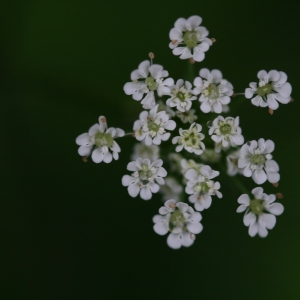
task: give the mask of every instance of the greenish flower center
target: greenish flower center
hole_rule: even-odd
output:
[[[260,165],[264,164],[266,160],[264,155],[262,154],[255,154],[250,157],[250,161],[252,164],[256,164]]]
[[[267,84],[265,85],[257,88],[257,94],[260,96],[264,96],[270,94],[272,90],[272,86],[271,84]]]
[[[182,139],[182,144],[185,143],[187,147],[200,148],[200,135],[196,133],[192,132],[186,132],[183,134],[184,140],[184,142]]]
[[[153,175],[151,170],[149,170],[148,165],[144,165],[146,164],[142,165],[142,169],[143,170],[139,171],[139,175],[141,183],[144,185],[148,184],[150,180]]]
[[[114,141],[111,135],[112,134],[107,133],[103,133],[99,132],[95,134],[95,140],[94,144],[99,147],[105,146],[110,147],[112,146]]]
[[[185,224],[185,218],[183,214],[180,210],[175,210],[172,214],[170,218],[169,225],[171,232],[176,226],[183,227]]]
[[[148,123],[148,127],[150,131],[153,131],[158,132],[159,128],[160,130],[160,125],[156,124],[156,123],[151,121],[151,122]]]
[[[262,214],[264,210],[264,206],[263,203],[264,201],[259,199],[255,199],[250,201],[250,209],[253,214],[258,215]]]
[[[188,48],[194,48],[198,43],[200,38],[200,34],[197,31],[193,30],[191,31],[186,31],[183,36],[184,43],[185,43]]]
[[[197,183],[194,187],[195,191],[200,193],[202,195],[206,194],[207,192],[208,194],[209,189],[210,189],[206,182],[199,182],[201,183]]]
[[[181,92],[180,91],[177,95],[177,98],[182,102],[186,101],[185,100],[185,94]]]
[[[150,90],[152,91],[157,89],[157,84],[154,78],[153,77],[149,77],[147,78],[146,78],[145,82],[147,85],[149,89]]]
[[[228,124],[225,124],[221,126],[220,125],[219,129],[222,135],[226,135],[231,133],[232,127],[232,126]]]
[[[210,97],[208,98],[215,100],[213,99],[218,99],[220,97],[220,93],[218,88],[217,85],[211,83],[204,92],[205,96]]]

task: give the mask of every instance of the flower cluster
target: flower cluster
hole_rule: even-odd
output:
[[[250,82],[250,88],[246,88],[244,93],[234,93],[232,84],[224,78],[220,70],[197,69],[199,76],[193,78],[194,72],[189,72],[187,78],[182,77],[176,80],[170,77],[168,72],[159,64],[153,64],[154,54],[149,53],[150,60],[142,61],[136,70],[131,72],[131,81],[124,84],[123,91],[135,100],[141,102],[141,113],[133,118],[133,130],[128,129],[127,135],[121,128],[108,127],[104,116],[99,116],[99,123],[92,126],[88,132],[77,136],[76,143],[80,146],[78,152],[85,160],[90,154],[93,161],[109,163],[119,158],[120,148],[115,139],[126,136],[136,141],[127,170],[132,173],[124,175],[121,181],[131,197],[139,197],[145,201],[159,196],[153,195],[159,193],[164,204],[153,218],[155,232],[160,235],[168,234],[167,243],[170,248],[177,249],[191,246],[203,228],[200,222],[203,216],[199,213],[211,207],[213,197],[223,198],[218,177],[221,182],[229,186],[234,184],[233,194],[239,189],[243,193],[238,199],[239,206],[237,212],[245,212],[244,224],[249,227],[249,236],[267,237],[268,229],[275,227],[276,217],[284,211],[282,204],[275,202],[276,196],[281,199],[282,193],[265,194],[262,187],[255,187],[252,191],[253,197],[244,191],[248,189],[238,177],[253,177],[248,183],[261,185],[268,181],[271,188],[277,187],[280,177],[278,164],[273,160],[274,142],[263,138],[246,142],[240,126],[240,118],[230,104],[234,101],[245,101],[259,107],[268,107],[271,114],[279,107],[278,102],[285,104],[291,101],[291,86],[287,81],[287,75],[281,71],[272,70],[268,72],[261,70],[257,75],[259,82]],[[191,63],[190,67],[203,60],[206,52],[215,40],[208,38],[208,30],[201,25],[202,19],[198,16],[192,16],[187,19],[179,18],[175,23],[169,34],[170,40],[169,46],[174,54]],[[233,196],[228,194],[223,201],[231,201]],[[174,131],[177,126],[179,135]]]

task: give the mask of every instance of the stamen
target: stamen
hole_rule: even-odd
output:
[[[153,58],[155,57],[153,52],[150,52],[149,54],[149,58],[151,59],[155,59]]]
[[[200,194],[197,198],[197,200],[200,200],[201,198]]]
[[[216,41],[216,39],[215,38],[211,38],[212,43],[215,43]]]
[[[178,41],[176,40],[172,40],[172,44],[175,45],[176,45]]]
[[[276,196],[278,199],[282,199],[283,198],[283,194],[281,193],[277,193]]]
[[[190,58],[189,61],[192,65],[193,64],[195,63],[195,60],[192,58]]]
[[[278,181],[277,183],[273,183],[274,188],[275,187],[278,187],[279,185]]]
[[[107,118],[103,117],[100,119],[102,123],[106,123],[106,119]]]
[[[135,137],[135,132],[134,133],[133,131],[132,136]]]
[[[294,102],[294,99],[292,97],[290,100],[290,103]]]
[[[88,161],[86,156],[83,156],[82,159],[83,162],[87,163]]]
[[[168,206],[171,208],[175,208],[177,206],[175,205],[177,204],[173,203]]]
[[[195,234],[191,233],[190,236],[191,239],[193,240],[197,239],[196,238]]]
[[[274,112],[271,108],[270,109],[269,107],[269,112],[272,116]]]

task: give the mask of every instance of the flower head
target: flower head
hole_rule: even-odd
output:
[[[218,70],[214,70],[210,71],[204,68],[200,70],[199,75],[202,77],[196,77],[194,80],[194,85],[196,86],[192,92],[196,95],[201,94],[198,100],[202,103],[200,109],[205,113],[213,112],[217,113],[221,113],[223,109],[222,105],[226,105],[230,103],[230,97],[233,93],[233,87],[231,83],[224,79],[222,79],[222,73]]]
[[[264,69],[258,72],[257,76],[259,80],[259,83],[253,82],[250,83],[250,88],[246,88],[245,93],[245,98],[251,99],[251,103],[256,106],[264,107],[268,106],[271,110],[276,110],[279,106],[278,102],[285,104],[289,103],[291,99],[290,95],[292,90],[291,84],[287,82],[287,76],[284,72],[280,71],[272,70],[267,73]],[[254,97],[252,96],[257,95]]]
[[[173,120],[169,120],[169,117],[164,110],[157,113],[158,105],[157,105],[149,111],[144,111],[140,113],[139,120],[135,121],[133,128],[135,136],[137,140],[141,141],[145,139],[145,144],[148,146],[153,144],[160,145],[162,140],[165,141],[169,139],[171,133],[167,133],[166,130],[174,130],[177,124]]]
[[[88,133],[84,133],[80,135],[76,138],[76,144],[80,146],[78,150],[79,155],[84,156],[89,156],[92,151],[92,159],[95,163],[99,163],[103,161],[106,163],[110,163],[113,159],[118,160],[121,149],[114,139],[118,137],[123,137],[125,133],[122,129],[113,127],[107,128],[106,118],[103,116],[99,116],[99,124],[95,124],[90,128]],[[110,150],[112,153],[111,155]]]
[[[169,34],[171,41],[169,44],[169,47],[174,50],[172,51],[174,55],[180,55],[180,59],[187,59],[192,58],[196,61],[199,62],[203,60],[205,56],[204,52],[206,52],[212,44],[212,41],[207,37],[209,33],[205,27],[199,26],[202,22],[202,18],[198,16],[192,16],[187,19],[179,18],[175,23]]]
[[[190,82],[186,81],[185,82],[181,79],[180,78],[172,88],[171,86],[171,98],[167,99],[167,100],[166,104],[170,106],[171,107],[176,107],[178,111],[184,112],[190,110],[192,104],[191,100],[192,101],[197,99],[197,97],[193,96],[192,91],[192,85]]]
[[[238,199],[238,203],[242,205],[238,206],[237,212],[245,212],[244,219],[244,224],[249,227],[248,234],[253,237],[257,234],[261,237],[267,237],[268,233],[267,229],[271,229],[275,226],[276,220],[275,215],[279,215],[283,213],[284,209],[283,205],[279,203],[273,203],[276,199],[275,195],[272,194],[270,195],[263,193],[263,189],[261,187],[257,187],[252,190],[252,194],[254,195],[254,199],[250,200],[249,196],[246,194],[241,195]]]
[[[238,168],[244,168],[243,172],[244,176],[248,177],[252,177],[255,183],[260,184],[264,183],[267,179],[271,183],[276,183],[280,180],[280,176],[278,172],[279,168],[278,164],[273,160],[271,154],[275,147],[274,142],[270,140],[265,140],[261,138],[257,141],[254,140],[250,142],[243,145],[240,151],[240,157],[238,161]]]
[[[242,145],[244,142],[244,138],[241,134],[241,128],[237,125],[239,125],[239,117],[234,118],[230,117],[225,118],[221,116],[218,116],[213,122],[212,126],[209,130],[209,134],[212,135],[211,137],[214,142],[218,143],[222,143],[222,146],[225,147],[231,146]]]
[[[127,82],[124,86],[124,92],[128,95],[132,95],[133,99],[137,101],[141,101],[144,109],[152,109],[155,105],[155,98],[154,91],[156,91],[159,96],[165,95],[170,93],[170,86],[174,85],[174,80],[171,78],[163,79],[169,76],[168,72],[164,70],[162,66],[155,64],[151,65],[150,61],[146,60],[139,64],[138,69],[133,71],[131,74],[131,78],[132,82]],[[142,100],[144,94],[146,94],[145,98]]]
[[[176,114],[178,118],[180,118],[181,121],[185,124],[185,123],[189,123],[191,124],[198,118],[196,114],[195,115],[195,111],[194,109],[190,109],[190,110],[184,112],[178,111],[176,111]]]
[[[202,218],[201,214],[199,212],[195,212],[192,207],[185,203],[181,202],[176,202],[173,198],[165,202],[164,206],[159,209],[159,215],[156,215],[153,217],[154,227],[153,226],[155,232],[160,235],[164,235],[170,232],[167,241],[168,246],[174,249],[178,249],[182,247],[180,246],[188,247],[192,245],[195,239],[194,235],[199,233],[202,231],[203,227],[200,222]]]
[[[204,143],[200,141],[203,140],[205,136],[201,133],[199,132],[202,130],[202,126],[199,124],[193,123],[188,130],[179,129],[180,136],[177,136],[172,139],[172,143],[175,144],[179,144],[176,148],[176,152],[177,152],[181,151],[184,147],[184,149],[191,153],[194,153],[198,155],[202,154],[205,147]]]
[[[218,191],[220,187],[220,182],[215,182],[210,179],[212,179],[219,175],[219,172],[211,169],[208,165],[203,165],[200,170],[200,175],[193,169],[188,170],[185,175],[185,178],[189,180],[185,190],[187,194],[190,194],[189,200],[191,203],[195,203],[195,208],[197,211],[201,211],[210,207],[212,200],[211,196],[216,194],[218,198],[222,198],[222,194]]]
[[[148,159],[136,158],[138,159],[127,164],[127,170],[133,171],[131,176],[125,174],[122,178],[122,186],[128,186],[128,192],[131,197],[136,197],[140,192],[140,197],[145,200],[148,200],[152,198],[152,193],[157,193],[159,190],[159,185],[164,185],[164,179],[161,177],[165,177],[167,174],[166,170],[162,167],[163,161],[160,159],[152,162]]]

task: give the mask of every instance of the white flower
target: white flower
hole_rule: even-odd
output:
[[[199,62],[203,60],[205,56],[204,52],[206,52],[212,44],[212,41],[207,37],[209,33],[205,27],[199,26],[202,22],[202,18],[198,16],[190,16],[187,20],[183,18],[179,18],[175,23],[169,34],[171,41],[168,46],[171,48],[174,55],[180,55],[180,59],[186,59],[193,58],[194,60]]]
[[[177,152],[181,151],[184,147],[184,149],[191,153],[194,153],[198,155],[202,154],[205,147],[204,143],[200,141],[203,140],[205,136],[201,133],[199,132],[202,130],[202,126],[199,124],[193,123],[188,130],[179,129],[180,136],[177,136],[172,139],[172,143],[175,144],[180,144],[175,148],[176,152]]]
[[[265,140],[261,138],[258,142],[254,140],[250,142],[243,145],[241,149],[241,155],[238,161],[238,168],[244,168],[243,172],[244,176],[248,177],[252,177],[255,183],[260,184],[264,183],[267,179],[271,183],[276,183],[280,180],[280,176],[278,172],[279,168],[278,164],[272,159],[272,155],[269,153],[272,153],[275,147],[274,142],[270,140]]]
[[[164,206],[159,209],[159,215],[155,215],[153,218],[153,222],[155,223],[153,227],[155,232],[160,235],[164,235],[170,232],[167,241],[168,246],[174,249],[178,249],[182,247],[180,246],[188,247],[192,245],[195,239],[195,235],[201,232],[203,228],[202,224],[200,222],[202,218],[201,214],[199,212],[195,212],[192,207],[185,203],[181,202],[176,202],[173,198],[165,202]]]
[[[196,120],[197,120],[198,117],[196,116],[195,111],[194,109],[190,109],[190,110],[184,112],[178,111],[176,111],[176,114],[179,119],[180,117],[180,119],[184,124],[188,122],[191,124],[192,123]]]
[[[153,162],[153,163],[148,159],[136,158],[138,159],[127,164],[127,170],[135,172],[130,176],[125,174],[122,178],[122,186],[128,186],[128,192],[131,197],[136,197],[140,192],[140,197],[145,200],[148,200],[152,198],[152,193],[157,193],[160,187],[158,186],[164,184],[164,179],[161,177],[165,177],[167,174],[166,170],[162,167],[163,161],[160,159]]]
[[[223,109],[222,105],[226,105],[230,103],[230,97],[233,93],[233,87],[231,83],[224,79],[222,79],[222,73],[218,70],[212,70],[211,73],[208,69],[204,68],[200,70],[199,75],[203,78],[197,77],[194,80],[194,85],[196,86],[192,92],[196,95],[201,94],[198,100],[202,103],[200,109],[205,113],[213,112],[217,113],[221,113]]]
[[[106,163],[110,163],[113,159],[118,160],[121,149],[114,139],[118,137],[123,137],[125,133],[122,129],[113,127],[107,128],[106,118],[103,116],[99,116],[99,124],[95,124],[90,128],[88,133],[84,133],[80,135],[76,138],[76,144],[80,146],[78,150],[79,155],[84,156],[89,156],[92,151],[92,159],[95,163],[99,163],[103,161]],[[112,154],[108,151],[111,150]]]
[[[275,195],[272,194],[270,195],[263,193],[263,189],[259,187],[252,189],[252,193],[255,199],[251,200],[247,194],[242,194],[238,199],[238,203],[242,205],[240,205],[237,210],[238,214],[240,212],[246,211],[243,219],[245,226],[248,226],[249,228],[248,232],[251,237],[255,236],[257,234],[261,237],[267,237],[268,233],[267,229],[271,229],[275,226],[276,220],[275,215],[279,215],[283,213],[284,209],[283,205],[279,203],[273,203],[276,199]]]
[[[187,194],[190,194],[189,199],[190,203],[195,203],[195,208],[197,211],[201,211],[210,207],[212,200],[211,196],[216,194],[218,198],[222,198],[222,194],[218,190],[220,187],[220,183],[212,181],[211,179],[219,175],[219,172],[211,169],[208,165],[203,165],[200,170],[200,175],[193,169],[188,170],[185,175],[185,178],[189,180],[185,190]]]
[[[218,116],[213,122],[213,123],[209,130],[209,134],[212,135],[211,137],[214,142],[218,143],[222,143],[222,146],[225,147],[231,146],[242,145],[244,142],[244,138],[241,134],[241,128],[237,125],[239,125],[239,117],[233,118],[234,117],[229,117],[225,118],[221,116]]]
[[[163,201],[166,201],[168,199],[174,199],[177,203],[180,199],[180,196],[183,190],[183,187],[179,184],[175,178],[171,177],[166,177],[165,180],[165,185],[162,185],[160,189],[160,193],[164,196],[162,197]]]
[[[143,142],[142,142],[134,145],[134,151],[131,157],[132,160],[136,160],[139,157],[144,158],[148,158],[152,161],[159,159],[160,152],[160,148],[158,146],[154,145],[148,146]]]
[[[238,161],[240,157],[240,149],[237,150],[233,152],[228,155],[227,155],[226,159],[227,163],[227,174],[230,176],[234,176],[237,174],[243,174],[243,169],[238,167]]]
[[[171,133],[166,133],[165,129],[170,130],[174,130],[177,124],[173,120],[169,120],[169,117],[164,110],[157,113],[158,105],[157,105],[149,111],[145,111],[141,112],[139,118],[141,119],[134,122],[133,131],[134,129],[135,136],[138,141],[141,141],[145,139],[145,144],[148,146],[154,144],[159,145],[161,144],[161,140],[165,141],[169,139]]]
[[[180,78],[172,88],[171,86],[171,98],[167,99],[167,100],[166,104],[171,107],[176,107],[178,111],[184,112],[190,110],[192,104],[191,100],[192,101],[197,99],[197,97],[193,96],[192,91],[192,85],[190,82],[186,81],[185,82],[181,79]]]
[[[250,82],[250,88],[246,88],[245,93],[245,97],[249,99],[252,98],[251,101],[253,105],[263,107],[269,106],[268,107],[273,110],[276,110],[279,106],[278,102],[285,104],[289,103],[291,99],[290,95],[292,90],[291,84],[287,82],[287,76],[284,72],[280,71],[272,70],[267,73],[265,70],[260,70],[257,75],[259,81],[258,85],[254,82]],[[252,96],[256,94],[255,98]]]
[[[220,152],[217,152],[213,149],[208,149],[206,148],[200,157],[205,162],[212,163],[216,163],[220,161],[221,156]]]
[[[197,163],[195,161],[191,159],[187,160],[188,159],[182,159],[181,162],[181,172],[184,176],[189,169],[194,169],[199,176],[200,173],[200,168],[205,165]]]
[[[124,86],[124,92],[128,95],[132,95],[134,100],[139,101],[143,98],[144,94],[146,94],[145,98],[141,101],[144,109],[152,109],[155,105],[155,100],[154,91],[157,91],[158,96],[170,94],[170,86],[174,85],[174,80],[171,78],[163,79],[169,76],[169,73],[160,65],[155,64],[150,66],[150,61],[146,60],[139,64],[138,69],[133,71],[131,74],[131,78],[132,82],[127,82]]]

